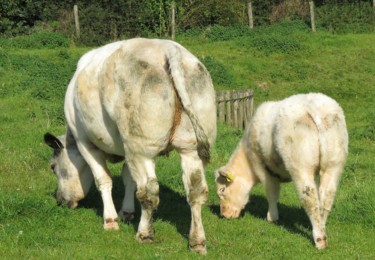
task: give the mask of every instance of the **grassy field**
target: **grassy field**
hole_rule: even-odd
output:
[[[219,125],[217,142],[212,151],[212,161],[205,170],[210,190],[208,203],[203,208],[203,219],[207,241],[208,259],[242,259],[246,258],[263,259],[279,258],[298,259],[375,259],[375,219],[375,38],[375,34],[337,35],[320,32],[313,34],[299,28],[285,26],[266,29],[228,39],[213,30],[194,35],[182,35],[176,39],[201,59],[210,70],[216,89],[254,88],[256,105],[267,100],[281,99],[293,94],[311,92],[322,92],[336,99],[342,106],[346,114],[350,140],[349,155],[334,205],[327,224],[329,247],[323,251],[316,250],[313,245],[310,223],[299,202],[293,184],[285,184],[282,189],[279,205],[280,219],[278,226],[266,222],[267,205],[262,185],[255,187],[242,219],[228,221],[219,217],[219,201],[215,193],[213,171],[226,162],[242,135],[242,131]],[[160,205],[155,215],[155,242],[151,244],[139,244],[134,240],[139,218],[139,206],[134,224],[121,224],[118,232],[105,232],[102,227],[102,202],[99,194],[94,187],[76,210],[57,206],[53,196],[57,183],[49,168],[50,150],[42,141],[43,134],[48,131],[57,134],[64,133],[63,100],[66,86],[74,71],[77,60],[88,48],[26,49],[10,47],[0,48],[0,257],[11,259],[95,259],[153,259],[200,258],[200,256],[189,252],[187,247],[190,218],[190,210],[185,199],[178,156],[173,152],[169,158],[157,158],[157,172],[160,183]],[[120,206],[124,190],[119,174],[121,165],[110,165],[114,181],[113,197],[118,210]]]

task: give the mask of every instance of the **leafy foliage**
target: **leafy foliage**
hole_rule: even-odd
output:
[[[233,26],[214,25],[210,27],[207,28],[204,32],[205,37],[213,41],[225,41],[230,40],[247,35],[249,35],[250,31],[249,32],[249,27],[238,24]]]
[[[80,45],[96,46],[119,39],[139,36],[165,38],[170,34],[171,26],[171,7],[173,0],[115,0],[111,1],[103,0],[94,1],[86,0],[75,1],[67,0],[60,1],[42,0],[38,1],[18,0],[0,1],[0,34],[7,36],[13,36],[31,33],[39,29],[57,31],[68,37],[74,43]],[[220,26],[237,28],[237,34],[243,34],[243,28],[248,24],[247,9],[247,0],[230,0],[226,1],[214,0],[193,0],[189,1],[176,1],[176,19],[178,32],[206,28],[211,37],[228,39],[233,36],[224,32]],[[375,18],[374,9],[369,1],[347,0],[320,0],[316,2],[317,23],[323,28],[337,32],[370,32],[374,31]],[[252,0],[255,27],[277,23],[286,19],[293,20],[304,20],[309,23],[309,10],[307,1],[303,0]],[[78,4],[78,9],[80,25],[80,36],[76,35],[73,11],[74,3]]]
[[[257,37],[251,38],[247,38],[249,39],[248,43],[248,47],[257,49],[258,50],[263,51],[268,54],[273,53],[289,53],[300,50],[302,48],[300,43],[297,40],[290,37],[285,37],[272,35],[270,36]]]
[[[273,23],[279,22],[281,20],[288,19],[292,20],[297,19],[309,19],[309,5],[308,1],[302,0],[290,0],[286,1],[281,1],[277,4],[272,7],[272,10],[270,15],[269,16],[270,22]]]
[[[261,51],[265,54],[278,53],[284,53],[286,54],[298,51],[304,48],[302,42],[301,44],[302,37],[306,37],[301,32],[309,30],[303,21],[299,20],[293,21],[285,20],[281,22],[270,27],[257,28],[257,30],[253,32],[244,40],[245,46]]]
[[[375,32],[375,8],[371,6],[371,2],[358,2],[356,3],[334,4],[327,4],[317,9],[317,20],[319,25],[324,28],[330,31],[341,33],[354,33]]]
[[[214,58],[210,56],[206,56],[201,58],[201,60],[207,68],[213,80],[214,85],[231,86],[235,86],[237,85],[234,77],[231,73],[222,62],[220,62]]]
[[[261,51],[265,54],[278,53],[289,53],[297,51],[303,48],[300,38],[304,36],[299,32],[307,31],[308,27],[303,21],[299,20],[292,21],[288,20],[285,20],[277,24],[270,26],[265,26],[256,28],[250,31],[248,27],[239,25],[237,26],[226,27],[218,25],[213,26],[203,32],[205,36],[212,41],[226,41],[235,39],[241,45],[248,48],[252,48]]]
[[[33,33],[30,35],[17,36],[12,38],[4,39],[6,38],[0,38],[0,45],[4,48],[10,48],[31,49],[40,49],[44,48],[51,49],[65,47],[69,47],[71,41],[65,36],[60,33],[45,30],[41,30]]]
[[[192,1],[186,8],[181,24],[184,29],[196,27],[205,27],[215,25],[220,25],[227,26],[246,21],[246,17],[242,14],[245,7],[242,1],[234,0],[220,1],[222,0],[207,0],[203,1]]]

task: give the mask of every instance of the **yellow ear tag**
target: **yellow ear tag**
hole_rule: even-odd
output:
[[[234,178],[233,174],[229,171],[227,169],[226,174],[226,179],[228,183],[229,181],[229,183],[233,181],[234,179]]]

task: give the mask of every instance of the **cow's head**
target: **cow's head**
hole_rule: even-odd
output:
[[[44,136],[45,143],[53,149],[53,155],[50,166],[52,171],[55,173],[58,179],[58,187],[56,193],[56,199],[58,204],[65,203],[68,207],[73,208],[77,207],[79,200],[83,199],[88,192],[93,182],[93,177],[91,171],[86,162],[80,153],[72,136],[63,136],[57,137],[47,132]]]
[[[241,212],[247,204],[249,197],[249,193],[251,189],[256,183],[256,181],[252,181],[239,174],[234,173],[228,168],[224,166],[216,170],[215,174],[217,193],[220,199],[220,214],[226,218],[238,218]]]

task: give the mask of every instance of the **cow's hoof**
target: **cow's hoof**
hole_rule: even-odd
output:
[[[106,219],[104,225],[104,229],[107,230],[119,230],[119,225],[117,221],[117,220],[110,219]]]
[[[204,242],[200,244],[190,245],[189,246],[189,247],[192,252],[196,252],[202,255],[206,255],[207,252],[205,242]]]
[[[148,234],[150,235],[148,235],[140,233],[137,233],[136,236],[136,240],[141,243],[152,243],[153,241],[153,235]]]
[[[315,240],[315,244],[316,248],[320,250],[324,249],[328,246],[328,242],[326,237],[325,236],[321,238],[318,238]]]
[[[120,217],[124,223],[129,224],[130,224],[130,223],[134,218],[135,213],[133,212],[120,211],[119,214]]]

